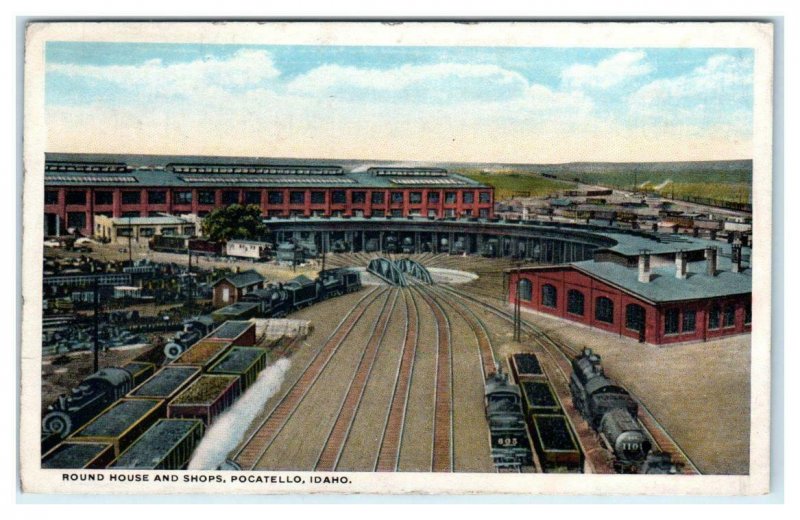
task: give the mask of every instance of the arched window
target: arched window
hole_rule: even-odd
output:
[[[601,297],[596,298],[595,305],[595,320],[608,323],[613,323],[614,307],[613,301],[606,297],[601,296]]]
[[[529,279],[522,278],[519,282],[519,296],[521,300],[528,301],[532,301],[532,283]]]
[[[584,314],[584,297],[583,293],[577,290],[570,289],[567,294],[567,312],[573,314],[583,316]]]
[[[553,285],[549,284],[544,284],[541,291],[542,305],[546,307],[555,308],[557,305],[557,290]]]
[[[644,328],[645,318],[645,309],[641,306],[637,304],[628,304],[626,307],[626,328],[632,330],[641,332]]]

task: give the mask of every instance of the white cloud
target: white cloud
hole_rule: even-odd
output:
[[[211,93],[233,87],[245,87],[258,85],[279,76],[280,72],[275,66],[271,56],[268,52],[260,50],[242,49],[229,57],[220,59],[212,57],[196,61],[176,63],[165,63],[159,59],[150,60],[142,64],[130,65],[90,65],[53,63],[47,66],[48,73],[65,75],[70,77],[110,83],[121,89],[134,91],[143,95],[172,95],[195,96],[199,93]]]
[[[641,51],[622,51],[594,65],[578,64],[570,66],[563,71],[561,77],[564,84],[574,88],[591,88],[606,89],[636,77],[650,73],[653,69],[651,65],[644,61],[646,54]]]

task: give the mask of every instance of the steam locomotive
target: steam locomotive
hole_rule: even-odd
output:
[[[636,418],[638,413],[638,404],[625,389],[615,384],[609,379],[605,377],[600,357],[587,348],[571,361],[572,373],[570,380],[570,388],[573,404],[593,429],[599,433],[601,438],[615,457],[615,468],[620,472],[637,472],[651,451],[651,442]]]
[[[92,419],[108,406],[124,396],[145,377],[150,375],[154,369],[153,365],[146,363],[137,363],[133,362],[121,368],[117,367],[104,368],[86,378],[68,394],[61,394],[56,401],[47,407],[47,411],[42,420],[42,432],[44,436],[56,435],[63,439]]]
[[[491,441],[491,454],[496,467],[513,468],[532,464],[532,453],[526,427],[525,418],[522,411],[520,390],[518,386],[510,383],[507,375],[498,370],[487,378],[485,384],[485,413],[489,426]]]
[[[164,355],[171,360],[177,358],[186,350],[211,332],[214,327],[214,320],[209,315],[204,315],[188,319],[183,322],[183,330],[179,331],[164,347]]]

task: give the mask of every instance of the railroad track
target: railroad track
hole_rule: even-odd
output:
[[[362,353],[358,366],[348,388],[347,392],[339,408],[335,421],[330,430],[315,466],[315,471],[335,471],[339,462],[362,399],[380,347],[383,343],[388,325],[396,304],[400,291],[393,290],[394,294],[384,301],[378,318],[372,328],[366,347]],[[389,306],[389,299],[393,300]]]
[[[417,291],[432,311],[437,325],[436,378],[434,406],[433,445],[431,467],[433,472],[452,472],[454,467],[453,424],[453,402],[452,387],[453,383],[452,366],[452,357],[450,321],[440,304],[428,294],[427,289],[420,285],[413,285],[413,289]]]
[[[419,344],[419,309],[415,299],[411,296],[409,291],[403,291],[406,308],[406,330],[401,357],[394,383],[392,399],[384,425],[378,456],[374,467],[374,471],[397,471],[409,397],[417,348]]]
[[[262,422],[247,439],[232,458],[245,470],[253,470],[292,416],[311,388],[327,366],[333,356],[373,302],[389,291],[389,289],[376,287],[363,296],[342,319],[334,329],[318,352],[309,362],[299,377]]]
[[[554,385],[556,391],[563,402],[571,397],[568,389],[569,375],[571,371],[570,356],[578,355],[578,351],[561,342],[554,339],[538,327],[522,319],[522,325],[550,357],[568,385]],[[637,399],[639,406],[638,419],[656,447],[662,451],[669,453],[673,457],[673,461],[682,466],[686,474],[700,474],[699,470],[679,445],[667,432],[648,409]],[[509,322],[513,322],[513,316],[506,311],[449,287],[444,287],[447,291],[480,305]],[[572,420],[579,438],[587,439],[591,431],[588,427],[584,428],[586,422],[579,420]],[[585,456],[595,459],[595,469],[604,471],[601,454],[589,449]]]

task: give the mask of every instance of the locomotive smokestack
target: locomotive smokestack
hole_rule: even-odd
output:
[[[650,257],[649,250],[641,250],[638,259],[638,281],[642,283],[649,283],[651,280]]]
[[[706,273],[710,276],[715,276],[717,271],[717,254],[718,250],[717,247],[708,247],[705,249],[706,269]]]
[[[686,258],[685,251],[681,250],[676,253],[675,259],[676,271],[676,278],[681,279],[686,279],[687,275],[687,262]]]

